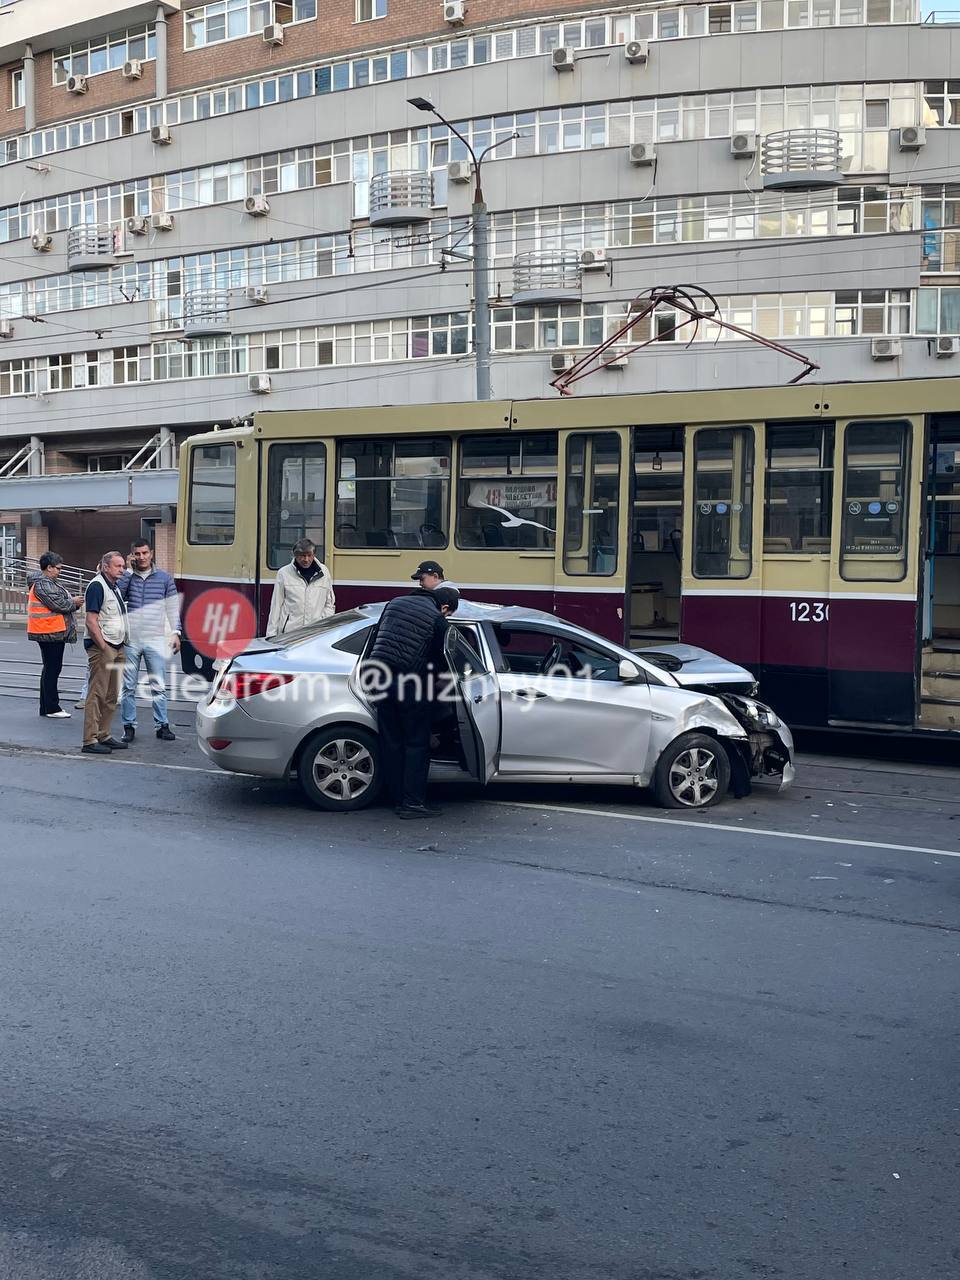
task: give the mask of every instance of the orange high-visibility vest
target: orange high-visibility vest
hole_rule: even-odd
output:
[[[31,586],[28,597],[28,607],[27,634],[31,636],[67,634],[67,620],[65,615],[48,610],[37,598],[34,587]]]

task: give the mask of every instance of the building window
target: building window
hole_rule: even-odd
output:
[[[468,436],[461,441],[457,531],[457,545],[464,548],[505,550],[520,549],[554,550],[557,521],[557,434],[552,432],[499,435]]]
[[[766,431],[766,493],[764,513],[764,552],[770,554],[809,554],[826,555],[830,553],[833,480],[833,424],[800,423],[796,424],[768,424]]]
[[[907,421],[851,422],[845,432],[841,575],[846,581],[900,581],[906,576],[906,488],[908,479],[911,426]]]
[[[35,374],[34,363],[32,359],[15,359],[0,362],[0,396],[33,395],[35,387]]]
[[[24,77],[23,68],[11,72],[10,78],[10,109],[14,109],[23,108],[25,104],[24,89]]]
[[[387,13],[387,0],[357,0],[357,22],[363,22],[385,17]]]
[[[390,441],[364,439],[342,442],[339,451],[335,541],[338,547],[403,548],[444,548],[448,542],[451,444],[448,437]]]
[[[140,381],[139,370],[139,349],[135,346],[117,348],[112,351],[113,365],[113,381],[115,385],[123,385]]]
[[[317,18],[317,0],[220,0],[216,2],[184,10],[184,47],[189,50],[220,42],[242,38],[262,32],[267,25],[275,23],[282,25]]]
[[[72,389],[73,384],[73,361],[71,355],[53,355],[48,358],[48,389],[52,392]]]
[[[752,565],[752,527],[754,448],[754,430],[745,426],[730,428],[711,428],[698,431],[695,437],[694,512],[694,576],[701,578],[745,578],[750,576]]]
[[[153,60],[156,56],[156,41],[155,26],[146,24],[141,27],[132,28],[80,42],[55,51],[53,58],[53,84],[58,85],[64,84],[71,75],[93,76],[121,69],[126,61],[135,59],[141,61]]]
[[[204,545],[226,545],[234,542],[236,507],[236,445],[230,444],[198,446],[192,452],[191,458],[188,543]]]
[[[326,464],[326,446],[321,443],[272,445],[269,451],[267,521],[267,565],[275,570],[289,562],[293,545],[301,538],[308,537],[315,543],[319,560],[324,558],[324,527]]]

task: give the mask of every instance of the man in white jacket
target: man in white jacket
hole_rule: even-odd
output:
[[[315,543],[304,537],[294,545],[292,562],[279,570],[275,582],[266,634],[272,636],[299,629],[333,615],[335,611],[335,596],[330,571],[315,556]]]

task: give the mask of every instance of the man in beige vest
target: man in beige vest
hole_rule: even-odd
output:
[[[98,573],[88,585],[85,599],[87,636],[84,641],[89,663],[89,685],[86,699],[82,753],[110,756],[115,750],[127,750],[127,744],[111,736],[111,723],[118,705],[125,647],[128,637],[127,607],[116,586],[126,570],[124,556],[113,550],[102,557]]]

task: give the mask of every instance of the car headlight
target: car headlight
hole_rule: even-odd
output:
[[[768,706],[752,698],[737,695],[733,700],[743,716],[754,727],[766,729],[779,727],[782,723],[778,715]]]

